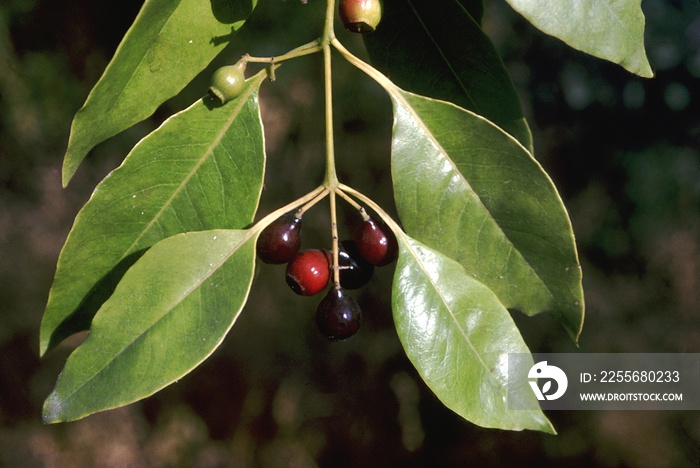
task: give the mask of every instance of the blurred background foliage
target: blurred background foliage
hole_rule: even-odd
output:
[[[60,168],[72,117],[102,72],[142,4],[135,0],[4,0],[0,12],[0,467],[343,467],[388,466],[417,467],[506,466],[692,467],[700,461],[700,426],[696,412],[550,412],[559,436],[489,430],[473,426],[444,408],[419,379],[405,357],[393,329],[389,302],[392,267],[381,268],[373,282],[355,295],[366,315],[360,334],[347,342],[331,345],[316,332],[312,319],[317,299],[296,297],[283,282],[284,267],[260,265],[248,305],[222,346],[195,372],[143,402],[67,424],[41,426],[40,408],[66,358],[83,337],[72,338],[41,361],[38,357],[38,329],[59,252],[76,214],[97,183],[124,158],[133,145],[166,118],[204,94],[211,70],[246,53],[275,56],[319,36],[324,1],[263,0],[236,40],[211,67],[149,119],[93,149],[67,190],[60,188]],[[700,6],[696,0],[642,0],[647,19],[646,46],[656,77],[650,80],[635,77],[615,65],[586,56],[535,30],[500,0],[488,0],[483,25],[501,53],[515,83],[534,134],[536,155],[555,181],[570,212],[582,260],[588,314],[578,349],[550,318],[514,316],[531,350],[539,352],[700,352]],[[321,57],[316,55],[289,62],[279,69],[276,82],[263,85],[261,101],[269,157],[261,215],[316,187],[323,175],[323,150]],[[391,131],[391,105],[379,87],[340,59],[334,61],[339,177],[392,210],[388,156]],[[328,210],[318,207],[305,216],[305,247],[327,247]],[[339,38],[362,56],[362,43],[337,27]]]

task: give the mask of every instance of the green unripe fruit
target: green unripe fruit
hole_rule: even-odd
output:
[[[215,71],[212,76],[211,83],[209,90],[209,94],[214,98],[218,100],[223,104],[232,100],[240,95],[245,85],[245,77],[244,72],[248,63],[241,60],[235,64],[222,67]]]
[[[352,32],[361,33],[368,33],[374,31],[381,20],[382,14],[382,6],[380,0],[341,0],[339,6],[339,13],[345,28]]]

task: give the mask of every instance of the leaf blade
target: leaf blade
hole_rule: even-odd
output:
[[[550,179],[530,154],[510,136],[483,118],[449,103],[434,100],[389,87],[394,107],[394,134],[392,140],[392,173],[397,210],[407,233],[419,241],[458,261],[468,272],[494,291],[504,305],[531,315],[546,311],[562,323],[575,341],[583,324],[583,297],[580,268],[571,226],[563,204]]]
[[[497,51],[473,15],[481,15],[482,2],[433,2],[429,0],[386,0],[384,4],[384,19],[375,32],[365,37],[365,43],[372,63],[399,87],[414,93],[451,102],[484,116],[512,135],[528,148],[532,147],[532,136],[523,115],[515,88]]]
[[[258,0],[242,0],[202,2],[197,0],[147,0],[119,46],[103,75],[90,93],[83,106],[76,114],[73,121],[62,170],[63,186],[67,185],[82,160],[94,146],[151,115],[159,105],[174,96],[202,70],[225,47],[227,40],[223,39],[239,29],[255,6]]]
[[[264,139],[258,99],[258,90],[266,75],[262,72],[248,80],[242,96],[224,106],[211,108],[208,97],[196,102],[189,108],[171,117],[159,128],[136,145],[125,161],[99,184],[91,198],[81,210],[61,252],[40,331],[40,348],[42,354],[71,334],[88,328],[92,316],[110,294],[121,276],[143,251],[158,241],[178,233],[219,228],[241,229],[253,221],[262,189],[265,160]]]
[[[219,346],[238,316],[246,301],[254,273],[256,233],[251,231],[215,230],[180,234],[157,243],[128,271],[110,299],[106,302],[95,317],[90,335],[70,356],[52,392],[45,401],[43,416],[45,423],[75,420],[96,412],[125,405],[149,396],[190,372]]]
[[[400,253],[393,285],[393,306],[396,328],[407,355],[425,382],[445,405],[466,419],[480,426],[512,430],[531,429],[554,433],[554,429],[541,411],[509,411],[506,404],[508,377],[508,353],[530,353],[509,314],[489,289],[469,276],[459,264],[409,237],[399,235]]]
[[[644,49],[644,33],[645,21],[641,6],[641,0],[571,0],[552,2],[541,0],[507,0],[510,5],[544,33],[557,37],[572,47],[597,57],[617,63],[629,71],[644,77],[652,77],[653,73]]]

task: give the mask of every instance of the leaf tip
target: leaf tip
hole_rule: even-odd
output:
[[[643,78],[654,78],[655,74],[644,52],[642,52],[642,56],[637,60],[628,62],[621,62],[620,65],[628,71],[639,76]]]
[[[45,356],[48,351],[48,342],[44,341],[46,340],[41,340],[39,344],[39,357],[42,358]]]
[[[542,411],[532,411],[532,420],[534,424],[525,429],[537,430],[537,431],[552,435],[559,435],[550,420],[546,417]]]
[[[66,155],[62,169],[62,178],[61,183],[64,190],[68,185],[78,167],[74,164],[68,164],[68,155]]]
[[[653,71],[649,66],[647,69],[642,70],[639,74],[641,77],[650,79],[655,77],[655,73]]]
[[[61,422],[62,418],[60,417],[62,409],[62,405],[58,397],[54,391],[49,395],[45,401],[43,408],[42,415],[42,424],[51,424]]]
[[[552,424],[547,419],[547,425],[542,428],[541,431],[542,432],[552,435],[558,435],[557,431],[556,430]]]

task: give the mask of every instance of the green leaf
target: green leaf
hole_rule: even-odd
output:
[[[425,382],[445,405],[467,420],[484,427],[514,430],[531,429],[554,433],[553,427],[541,411],[507,410],[508,353],[530,353],[509,313],[489,289],[466,273],[458,263],[406,236],[398,235],[400,251],[393,287],[393,303],[394,319],[399,337],[409,358]]]
[[[512,135],[530,150],[532,143],[531,133],[523,115],[516,91],[502,61],[490,40],[470,13],[481,15],[481,2],[469,2],[421,0],[385,0],[383,20],[375,32],[366,36],[365,43],[372,63],[399,87],[418,94],[451,102],[485,117]]]
[[[483,13],[484,9],[482,0],[456,0],[470,15],[480,26],[483,18]]]
[[[75,420],[92,413],[129,404],[152,394],[187,374],[213,352],[220,344],[238,316],[246,301],[254,273],[256,231],[214,230],[181,234],[162,241],[152,247],[126,274],[111,297],[95,316],[89,336],[69,357],[53,391],[45,401],[43,417],[45,423]]]
[[[46,311],[41,325],[40,346],[42,354],[71,334],[88,328],[93,315],[112,292],[122,275],[148,247],[163,239],[182,232],[222,228],[239,229],[251,223],[256,212],[263,183],[265,159],[264,140],[257,90],[267,75],[262,71],[249,80],[241,96],[224,106],[214,107],[210,98],[205,98],[170,118],[158,129],[138,143],[122,164],[100,183],[90,199],[77,216],[60,256]]]
[[[641,0],[507,0],[510,5],[544,33],[557,37],[572,47],[597,57],[617,63],[629,71],[644,77],[652,77],[653,73],[647,59],[644,47],[644,34],[645,20],[641,7]]]
[[[73,120],[68,146],[63,165],[63,185],[67,185],[82,160],[94,146],[151,115],[159,105],[176,94],[210,63],[213,58],[226,46],[234,32],[238,30],[256,5],[257,0],[147,0],[135,21],[123,39],[108,67]]]
[[[392,145],[392,170],[396,203],[400,218],[408,235],[458,261],[468,273],[491,289],[505,306],[532,315],[546,311],[559,320],[575,340],[579,335],[583,319],[583,298],[580,268],[571,226],[563,204],[552,182],[534,158],[514,139],[486,119],[452,104],[415,95],[401,90],[389,88],[394,106],[394,131]]]

